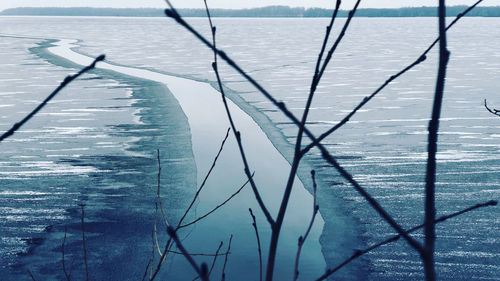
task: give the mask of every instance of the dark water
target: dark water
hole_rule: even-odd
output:
[[[173,200],[166,200],[165,207],[170,209],[169,215],[177,216],[196,183],[196,172],[190,144],[190,136],[186,118],[173,98],[162,86],[147,82],[108,75],[104,78],[102,73],[94,72],[71,85],[28,125],[2,144],[0,190],[2,238],[0,244],[1,252],[0,280],[25,280],[28,276],[25,269],[30,269],[39,280],[62,279],[61,246],[65,231],[67,235],[65,251],[68,271],[73,260],[73,274],[79,278],[84,275],[81,236],[81,205],[85,205],[85,226],[89,264],[92,278],[108,278],[98,280],[136,280],[142,278],[151,252],[151,233],[154,223],[157,176],[156,148],[161,150],[162,168],[169,172],[162,175],[163,196]],[[15,54],[11,46],[35,45],[33,41],[23,39],[1,38],[8,47],[1,50],[14,61],[26,61],[22,66],[14,64],[2,68],[2,104],[7,110],[2,111],[2,128],[7,128],[10,121],[22,114],[53,88],[71,69],[52,65],[23,49]],[[20,78],[16,84],[7,79],[10,74]],[[64,66],[64,62],[51,61],[56,64]],[[45,80],[47,85],[43,85],[37,80]],[[124,256],[129,259],[125,264]],[[36,53],[42,50],[32,49]]]

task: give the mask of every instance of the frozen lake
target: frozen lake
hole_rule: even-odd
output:
[[[172,198],[189,198],[190,192],[182,188],[192,185],[196,178],[187,120],[181,118],[175,101],[159,93],[158,85],[125,76],[95,73],[75,83],[43,113],[8,142],[2,144],[0,155],[0,200],[1,232],[6,233],[0,242],[2,264],[45,263],[46,259],[59,254],[37,249],[38,257],[27,249],[44,241],[60,242],[65,225],[78,233],[78,203],[90,204],[89,221],[98,225],[116,219],[105,215],[129,210],[122,219],[138,221],[139,227],[151,226],[150,204],[154,198],[151,188],[137,189],[141,185],[155,186],[154,150],[159,147],[173,161],[164,163],[164,183]],[[0,130],[5,129],[35,105],[71,70],[68,62],[42,54],[50,38],[79,39],[77,52],[94,56],[105,53],[109,62],[200,80],[215,80],[210,68],[211,53],[189,34],[170,20],[155,18],[74,18],[0,17],[0,34],[16,35],[24,38],[0,37],[0,55],[2,66],[0,73]],[[493,105],[500,105],[499,87],[500,57],[499,19],[466,18],[449,32],[449,47],[452,53],[447,80],[439,147],[437,202],[438,215],[450,213],[492,199],[498,200],[500,176],[500,120],[486,112],[482,105],[485,98]],[[430,113],[437,64],[436,53],[432,52],[427,61],[393,83],[361,111],[350,123],[325,141],[329,149],[354,176],[407,228],[420,224],[422,219],[427,124]],[[389,77],[414,60],[435,38],[436,20],[428,18],[377,19],[356,18],[318,90],[310,117],[310,127],[316,135],[332,126]],[[222,48],[298,115],[303,109],[309,83],[327,19],[214,19],[218,29],[218,42]],[[436,261],[440,280],[499,280],[500,227],[497,208],[475,211],[438,226]],[[308,161],[320,174],[320,208],[324,218],[339,212],[357,222],[352,231],[358,247],[381,241],[393,232],[358,195],[321,161],[315,151]],[[223,67],[222,76],[242,107],[252,115],[284,154],[290,150],[285,141],[293,142],[296,130],[278,111],[228,67]],[[370,253],[349,268],[360,271],[360,279],[381,280],[420,280],[422,275],[419,257],[402,241]],[[322,239],[323,253],[328,265],[345,258],[332,251],[335,247],[325,242],[334,229],[326,227]],[[190,19],[193,25],[206,33],[208,29],[205,19]],[[149,242],[130,234],[123,244],[134,242],[146,246]],[[179,210],[183,204],[173,200],[170,209]],[[139,191],[144,195],[138,199],[130,195],[130,190]],[[171,138],[175,138],[185,146],[168,145]],[[124,233],[132,233],[135,227],[131,227]],[[173,120],[166,124],[160,120]]]

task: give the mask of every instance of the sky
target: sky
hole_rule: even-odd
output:
[[[166,3],[162,0],[0,0],[0,10],[17,7],[103,7],[128,8],[147,7],[164,8]],[[295,7],[311,7],[332,8],[335,4],[336,0],[208,0],[209,6],[213,8],[223,8],[236,9],[258,7],[273,5],[285,5]],[[364,0],[360,6],[363,8],[391,8],[421,6],[437,6],[438,0]],[[203,5],[203,0],[170,0],[178,8],[201,8]],[[447,5],[470,5],[477,1],[474,0],[446,0]],[[483,6],[500,6],[500,0],[485,0]],[[342,0],[342,8],[349,9],[356,0]]]

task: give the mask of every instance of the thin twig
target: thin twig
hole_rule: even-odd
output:
[[[198,189],[189,206],[184,213],[180,220],[179,220],[177,228],[179,228],[191,209],[198,198],[200,194],[208,179],[216,165],[218,159],[223,149],[229,135],[230,129],[229,127],[224,138],[217,154],[213,161],[211,166],[204,179],[202,183]]]
[[[217,259],[220,254],[219,254],[221,247],[222,249],[223,243],[222,241],[221,241],[217,250],[216,249],[216,253],[213,255],[212,256],[214,257],[209,271],[208,273],[208,277],[210,277],[211,274],[215,265]],[[199,277],[198,275],[197,277],[193,279],[193,281],[198,279]],[[189,255],[193,256],[195,255],[191,254]]]
[[[222,275],[221,280],[224,281],[225,281],[225,270],[227,265],[228,259],[228,257],[230,253],[231,246],[233,235],[231,234],[228,245],[228,248],[226,253],[223,267],[222,271]]]
[[[81,69],[77,74],[67,76],[53,92],[41,103],[32,111],[27,115],[19,122],[14,124],[12,128],[0,136],[0,142],[1,142],[11,136],[33,117],[43,108],[47,105],[47,103],[53,99],[61,90],[74,80],[83,74],[95,68],[96,63],[104,60],[106,55],[100,55],[89,65]]]
[[[258,249],[259,261],[259,270],[260,274],[259,275],[260,279],[258,280],[262,281],[263,273],[262,253],[261,246],[260,236],[258,230],[257,224],[256,221],[256,217],[255,217],[251,208],[249,208],[249,211],[252,218],[253,223],[252,224],[253,227],[256,235]]]
[[[218,68],[218,62],[216,36],[216,28],[213,24],[207,2],[208,1],[204,0],[207,15],[211,31],[214,55],[214,60],[212,64],[212,67],[216,76],[217,81],[224,107],[234,135],[237,142],[241,157],[244,167],[244,171],[246,175],[250,182],[251,187],[255,197],[268,222],[272,225],[275,223],[270,213],[264,203],[258,190],[258,188],[251,175],[250,168],[242,142],[241,137],[241,132],[237,130],[235,123],[228,105],[224,89]],[[166,2],[172,7],[168,1]]]
[[[342,40],[349,26],[352,19],[358,8],[361,1],[362,0],[358,0],[355,4],[353,8],[349,13],[346,21],[340,33],[335,42],[329,51],[322,66],[320,71],[317,76],[314,84],[318,85],[329,63],[332,58],[335,51]]]
[[[211,210],[204,215],[201,216],[189,223],[184,224],[178,227],[178,229],[181,229],[189,226],[194,224],[210,215],[226,204],[242,191],[245,186],[249,183],[249,180],[247,180],[240,188],[223,202],[221,203]],[[252,174],[252,178],[254,175],[255,174]]]
[[[199,276],[203,281],[208,281],[209,279],[208,275],[207,267],[205,263],[203,263],[201,267],[196,263],[192,257],[187,251],[178,237],[175,229],[170,226],[167,229],[169,235],[173,240],[177,246],[177,247],[188,261]]]
[[[158,203],[156,203],[155,206],[155,219],[153,229],[153,235],[152,240],[154,245],[155,243],[158,252],[161,257],[162,253],[162,252],[159,245],[158,235],[157,226],[158,208]],[[152,257],[154,260],[154,256]],[[154,253],[152,254],[154,255]]]
[[[169,224],[163,207],[160,190],[161,190],[161,172],[162,170],[160,156],[160,151],[161,150],[157,149],[157,163],[158,167],[157,180],[157,197],[159,205],[159,208],[161,212],[164,224],[167,226],[171,225]],[[156,225],[156,220],[155,223]]]
[[[146,280],[147,274],[152,263],[152,261],[150,260],[147,265],[142,279],[140,280],[142,281]]]
[[[213,254],[197,253],[190,253],[191,256],[197,256],[210,257],[214,257],[217,255]],[[169,250],[169,253],[177,254],[182,255],[182,252],[175,251],[173,250]],[[228,253],[225,252],[223,253],[218,253],[217,256],[224,256]]]
[[[156,232],[156,224],[155,227],[152,233],[152,239],[151,260],[150,264],[154,264],[155,260],[155,247],[156,245],[161,256],[161,250],[160,252],[159,245],[156,237],[156,239],[155,240]],[[153,273],[153,269],[151,266],[150,271],[150,278],[152,277]]]
[[[65,226],[64,236],[62,244],[62,251],[61,249],[62,255],[62,262],[63,272],[65,276],[67,281],[71,281],[71,277],[70,274],[67,273],[65,262],[65,246],[67,235],[67,229]]]
[[[350,257],[344,261],[334,268],[328,270],[320,277],[315,281],[320,281],[325,280],[331,275],[339,270],[352,261],[359,257],[380,247],[396,241],[400,239],[402,235],[395,235],[381,242],[375,244],[367,248],[362,250],[358,250]],[[483,207],[497,206],[498,202],[493,200],[492,200],[485,203],[479,204],[473,206],[457,212],[453,213],[449,215],[445,215],[434,221],[434,224],[440,223],[452,218],[456,217]],[[411,233],[423,228],[426,224],[421,224],[406,231],[407,233]]]
[[[491,113],[495,115],[500,117],[500,110],[494,109],[496,108],[491,108],[487,105],[487,101],[485,98],[484,103],[484,105],[487,110]]]
[[[73,257],[71,261],[69,276],[71,277],[73,270],[75,261],[75,257]]]
[[[208,276],[209,278],[212,272],[216,262],[219,255],[220,249],[222,248],[223,244],[223,242],[221,241],[219,246],[214,256],[214,260],[213,258],[212,264],[208,273]]]
[[[421,63],[426,60],[428,54],[436,44],[440,41],[439,35],[422,54],[413,62],[394,75],[390,76],[384,83],[371,94],[363,99],[359,104],[340,121],[338,123],[322,134],[315,140],[313,141],[302,150],[302,154],[306,154],[309,150],[318,145],[321,141],[346,124],[360,109],[377,95],[387,86],[392,82],[413,68]],[[469,7],[461,13],[447,26],[446,30],[450,29],[454,25],[464,16],[467,14],[479,4],[484,0],[479,0],[473,5]]]
[[[320,53],[319,53],[315,69],[315,72],[313,76],[313,80],[312,85],[317,84],[316,82],[323,56],[327,46],[331,31],[333,28],[335,20],[337,17],[338,12],[341,4],[341,0],[337,0],[336,2],[336,6],[331,18],[330,22],[326,29],[326,33],[324,39],[321,49]]]
[[[90,280],[89,279],[89,273],[87,255],[86,239],[85,234],[85,228],[84,215],[85,217],[84,210],[85,204],[81,204],[81,212],[82,210],[81,217],[81,221],[82,241],[82,245],[84,257],[85,270],[86,276],[86,281]]]
[[[36,280],[33,274],[30,269],[27,269],[27,272],[32,280],[35,281],[36,281]]]
[[[296,256],[295,266],[294,273],[294,281],[298,280],[299,272],[299,262],[302,248],[311,230],[318,212],[319,211],[319,207],[317,204],[317,185],[315,175],[315,171],[313,170],[312,169],[311,174],[313,182],[313,210],[312,217],[310,221],[309,225],[304,235],[298,238],[298,248]]]

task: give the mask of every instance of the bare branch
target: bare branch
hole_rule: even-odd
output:
[[[233,235],[231,235],[230,238],[228,245],[228,248],[225,257],[225,259],[222,271],[222,275],[221,280],[224,281],[225,281],[225,271],[227,264],[228,261],[228,257],[230,253],[231,246]]]
[[[158,166],[157,181],[157,197],[159,205],[159,208],[161,212],[164,224],[167,226],[171,225],[168,222],[163,206],[160,192],[161,188],[161,175],[162,167],[161,169],[160,151],[161,150],[157,149],[157,162]],[[156,219],[155,221],[155,228],[156,226]],[[158,205],[157,208],[158,210]]]
[[[74,80],[83,74],[95,68],[96,63],[104,60],[106,55],[100,55],[89,65],[85,67],[75,74],[67,76],[53,92],[41,103],[32,111],[27,115],[19,122],[14,124],[12,128],[0,136],[0,142],[1,142],[11,136],[33,117],[42,109],[65,87]]]
[[[157,246],[158,247],[157,249],[159,252],[161,257],[162,254],[159,248],[159,246],[157,239],[156,226],[156,222],[155,220],[155,225],[154,229],[152,233],[152,241],[151,258],[150,263],[153,264],[154,264],[155,260],[155,246]],[[153,273],[153,269],[151,266],[150,271],[150,278],[152,277]],[[156,235],[156,240],[155,238]],[[155,219],[156,220],[156,216]]]
[[[223,242],[221,241],[219,246],[214,256],[214,258],[212,264],[208,273],[208,277],[210,277],[211,274],[215,265],[217,258],[219,255],[220,249],[222,248],[223,244]]]
[[[213,161],[211,166],[204,179],[202,183],[198,189],[189,206],[186,210],[184,214],[178,223],[177,230],[182,224],[182,223],[193,206],[206,183],[206,182],[211,174],[211,173],[215,167],[218,159],[223,149],[229,135],[230,129],[229,127],[224,138],[217,154]]]
[[[484,103],[484,105],[487,110],[491,113],[495,115],[500,117],[500,110],[494,109],[496,108],[491,108],[487,105],[487,101],[485,98]]]
[[[157,226],[158,214],[158,203],[156,203],[155,206],[155,219],[153,227],[153,235],[152,239],[153,243],[153,246],[156,246],[156,248],[160,256],[162,256],[163,255],[159,245],[158,236]],[[153,250],[152,257],[152,263],[154,260],[154,252]]]
[[[328,53],[323,64],[319,73],[318,73],[314,83],[316,87],[319,83],[329,63],[332,58],[335,51],[345,35],[346,31],[349,26],[352,19],[358,8],[361,1],[362,0],[357,0],[353,8],[349,13],[346,21],[339,35],[331,48]]]
[[[260,272],[259,277],[260,279],[258,280],[262,281],[263,273],[262,254],[260,237],[256,221],[256,217],[255,217],[251,208],[249,208],[249,211],[253,221],[252,225],[255,231],[257,241],[259,260],[259,272]]]
[[[436,162],[437,147],[439,126],[445,84],[446,70],[450,54],[447,49],[446,26],[445,22],[446,12],[445,0],[439,0],[438,16],[439,26],[440,45],[439,52],[439,63],[437,79],[431,120],[428,127],[428,151],[426,175],[425,198],[425,210],[424,251],[421,255],[424,265],[425,276],[427,281],[435,281],[434,253],[435,247],[435,226],[434,222],[436,214],[435,201]]]
[[[210,276],[212,272],[216,262],[218,256],[220,256],[219,252],[223,245],[223,242],[221,241],[219,246],[214,255],[211,255],[214,257],[212,263],[212,264],[208,273],[208,277]],[[198,279],[199,277],[198,275],[197,277],[193,279],[193,281]],[[192,253],[191,256],[194,256]],[[222,255],[224,255],[223,253]]]
[[[248,184],[249,180],[247,180],[240,188],[227,199],[225,201],[218,205],[213,209],[206,213],[205,215],[201,216],[198,218],[189,223],[187,223],[178,227],[178,229],[181,229],[189,226],[194,224],[210,215],[226,204],[243,190],[244,187]],[[255,174],[252,174],[252,178],[253,176]]]
[[[313,170],[312,169],[311,174],[313,182],[313,210],[312,217],[310,221],[309,225],[304,235],[298,238],[298,248],[296,256],[295,266],[294,273],[294,281],[298,280],[299,272],[299,262],[302,248],[311,230],[318,212],[319,211],[319,207],[317,204],[317,185],[315,175],[315,171]]]
[[[191,256],[196,256],[211,257],[220,256],[224,256],[228,253],[226,252],[222,253],[218,253],[217,255],[213,254],[197,253],[190,253]],[[169,250],[169,253],[177,254],[182,255],[182,253],[177,251],[171,250]]]
[[[322,60],[323,58],[324,52],[326,49],[330,35],[332,29],[340,7],[341,1],[342,0],[337,0],[336,2],[336,6],[331,18],[330,24],[328,25],[326,29],[326,33],[324,39],[321,49],[320,53],[319,53],[315,69],[315,72],[313,78],[313,82],[310,84],[317,84],[316,82]]]
[[[316,281],[326,280],[329,276],[336,272],[349,263],[359,257],[380,247],[399,240],[401,237],[401,235],[395,235],[383,241],[373,245],[363,250],[358,250],[350,257],[344,261],[334,268],[328,270],[320,277]],[[434,221],[434,224],[440,223],[452,218],[456,217],[483,207],[497,206],[498,202],[493,200],[492,200],[485,203],[479,204],[473,206],[457,212],[447,215],[443,216],[438,219]],[[420,225],[410,229],[405,233],[411,233],[417,230],[424,228],[425,224]]]
[[[36,280],[33,274],[30,269],[27,269],[27,272],[32,280],[35,281],[36,281]]]
[[[67,235],[67,229],[65,226],[64,236],[62,244],[62,251],[61,249],[62,255],[62,262],[63,272],[65,276],[67,281],[71,281],[71,274],[68,274],[66,269],[65,260],[65,246]]]
[[[191,265],[196,272],[203,281],[209,281],[207,266],[204,262],[201,266],[201,267],[196,263],[192,257],[187,251],[178,237],[175,229],[170,226],[167,229],[169,235],[173,240],[183,255]]]
[[[147,265],[145,271],[143,275],[143,278],[140,280],[142,281],[146,280],[147,274],[152,263],[152,261],[150,260]]]

